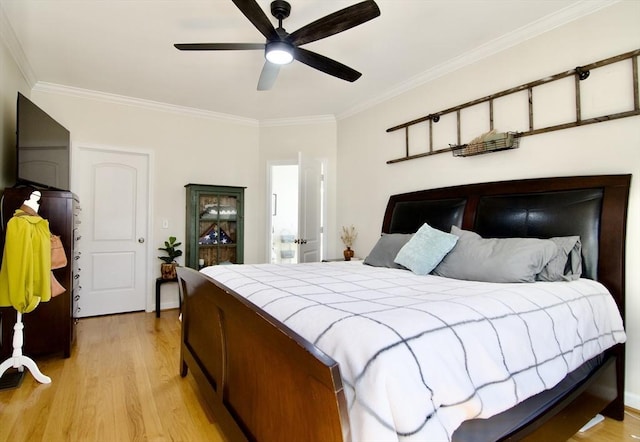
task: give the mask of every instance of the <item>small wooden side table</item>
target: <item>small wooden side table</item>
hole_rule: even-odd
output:
[[[169,279],[165,279],[159,276],[156,280],[156,286],[155,290],[156,290],[155,294],[156,298],[156,317],[159,318],[160,316],[160,307],[161,289],[161,285],[168,282],[177,282],[177,278]]]

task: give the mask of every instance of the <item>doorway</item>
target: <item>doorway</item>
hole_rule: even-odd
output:
[[[292,164],[272,165],[271,170],[271,238],[270,263],[298,263],[298,253],[296,240],[298,236],[298,164]]]
[[[325,247],[324,228],[325,199],[324,180],[324,161],[304,158],[300,155],[297,161],[272,162],[268,165],[269,189],[269,229],[268,254],[270,263],[279,264],[290,264],[306,262],[316,262],[322,259]]]
[[[149,222],[149,172],[150,156],[145,153],[111,149],[81,147],[77,149],[76,170],[77,193],[82,207],[78,247],[82,254],[80,261],[81,270],[77,317],[83,317],[144,310],[147,304],[147,285],[149,246],[148,240]]]

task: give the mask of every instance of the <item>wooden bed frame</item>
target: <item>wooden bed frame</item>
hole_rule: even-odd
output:
[[[183,302],[181,357],[181,376],[186,376],[189,368],[223,433],[230,441],[350,441],[348,412],[338,363],[283,324],[220,283],[190,268],[178,268],[178,274]],[[579,234],[583,242],[584,276],[599,280],[611,291],[624,320],[625,302],[625,234],[630,175],[547,178],[466,185],[415,192],[391,196],[384,217],[382,233],[412,233],[424,222],[447,231],[454,224],[485,236],[535,236],[544,237]],[[599,411],[621,421],[624,415],[624,344],[607,350],[603,363],[588,378],[531,420],[502,439],[507,440],[564,440],[572,435]]]

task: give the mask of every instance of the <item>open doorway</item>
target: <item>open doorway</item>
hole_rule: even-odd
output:
[[[271,256],[270,263],[298,263],[297,243],[298,235],[298,194],[299,190],[298,179],[299,168],[297,163],[293,164],[271,165]]]
[[[269,262],[278,264],[283,263],[296,263],[321,261],[323,255],[324,243],[323,227],[325,198],[324,185],[324,162],[317,160],[303,159],[301,155],[298,161],[273,162],[269,164],[269,243]]]

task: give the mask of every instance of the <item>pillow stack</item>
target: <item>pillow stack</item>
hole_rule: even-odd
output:
[[[420,275],[433,274],[439,276],[457,279],[504,283],[517,282],[552,281],[571,281],[579,278],[582,272],[581,261],[581,245],[579,236],[557,237],[548,239],[528,238],[483,238],[476,233],[453,226],[450,234],[433,228],[426,223],[414,234],[386,234],[381,237],[365,260],[365,264],[379,267],[406,268]]]

